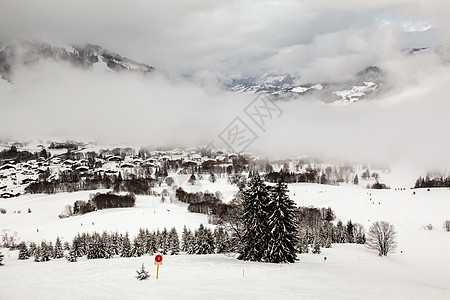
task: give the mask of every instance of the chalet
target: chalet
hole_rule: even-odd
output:
[[[187,161],[184,161],[182,165],[184,165],[182,166],[186,168],[189,167],[196,167],[198,166],[198,162],[190,160],[185,160]]]
[[[158,166],[154,163],[148,162],[149,161],[144,161],[141,165],[141,167],[148,167],[146,168],[150,167],[154,167]]]
[[[10,198],[18,196],[20,196],[20,193],[16,194],[14,194],[10,192],[5,192],[0,194],[0,198]]]
[[[202,166],[205,167],[209,167],[215,165],[217,163],[216,160],[212,159],[206,159],[206,160],[202,162]]]
[[[85,166],[79,166],[74,170],[81,172],[85,172],[89,171],[89,167]]]
[[[75,162],[72,160],[65,160],[63,163],[63,165],[68,166],[72,166]]]
[[[119,166],[122,168],[134,168],[134,165],[130,163],[126,163],[126,162],[122,164]]]
[[[170,160],[173,161],[182,161],[183,159],[183,158],[182,154],[174,154],[172,155]]]
[[[108,158],[107,156],[107,161],[117,162],[121,162],[122,160],[123,159],[119,156],[109,156]]]
[[[28,184],[36,181],[35,179],[31,178],[26,178],[22,180],[21,183],[22,184]]]
[[[200,154],[195,153],[190,155],[190,159],[196,161],[201,161],[202,158]]]
[[[16,167],[14,165],[10,164],[6,164],[2,166],[1,165],[0,170],[16,169]]]

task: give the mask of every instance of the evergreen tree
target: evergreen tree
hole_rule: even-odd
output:
[[[30,255],[26,245],[25,242],[21,242],[18,246],[19,247],[19,251],[18,258],[20,260],[26,260],[30,258]]]
[[[269,233],[267,222],[268,217],[267,208],[269,201],[269,189],[260,177],[258,173],[249,181],[249,187],[243,192],[243,203],[244,213],[243,218],[244,230],[244,234],[242,239],[243,245],[242,253],[240,253],[239,259],[254,261],[260,261],[263,259],[268,247]]]
[[[144,263],[142,263],[141,269],[139,272],[138,270],[136,271],[138,275],[134,277],[136,277],[136,278],[141,281],[144,280],[148,279],[150,276],[150,275],[146,269],[145,271]]]
[[[213,173],[211,173],[209,177],[209,181],[213,183],[217,180],[216,175]]]
[[[78,234],[79,235],[75,236],[72,242],[72,248],[71,248],[74,252],[77,257],[82,257],[84,254],[84,250],[82,244],[82,239],[80,235]]]
[[[144,244],[141,238],[139,236],[134,238],[133,243],[130,254],[133,257],[139,257],[143,255],[145,251]]]
[[[296,207],[294,202],[289,197],[286,183],[278,182],[278,184],[271,189],[271,195],[270,202],[268,206],[268,210],[270,213],[268,220],[268,231],[270,234],[270,238],[268,244],[267,251],[264,258],[265,261],[276,263],[287,262],[293,263],[296,259],[296,246],[298,242],[297,234],[298,228],[298,224],[295,212]]]
[[[122,239],[122,243],[120,256],[123,257],[131,257],[131,244],[128,233],[127,231],[125,235]]]
[[[188,181],[188,182],[192,184],[193,186],[195,184],[196,178],[193,172]]]
[[[70,245],[68,241],[65,241],[63,245],[63,250],[65,250],[69,251],[70,249]]]
[[[188,235],[190,232],[191,231],[187,229],[186,225],[184,225],[182,234],[181,243],[181,251],[186,252],[187,252],[188,240]]]
[[[38,245],[35,250],[34,253],[34,262],[40,262],[41,260],[41,247]]]
[[[316,254],[320,254],[321,252],[320,245],[317,239],[315,239],[312,247],[313,249],[312,248],[312,253]]]
[[[358,175],[356,174],[353,181],[353,184],[358,185],[359,183]]]
[[[191,231],[190,229],[187,229],[186,233],[183,232],[184,235],[182,243],[183,243],[183,246],[182,246],[184,250],[182,251],[186,251],[189,254],[194,254],[195,252],[195,239],[194,235]]]
[[[61,241],[59,237],[57,237],[55,244],[54,253],[53,258],[59,259],[64,257],[64,254]]]
[[[37,247],[36,244],[37,243],[31,242],[30,241],[29,252],[30,257],[35,255],[36,247]]]
[[[165,226],[162,232],[161,231],[160,240],[160,246],[161,246],[160,250],[163,255],[165,255],[168,253],[169,247],[169,234]]]
[[[180,243],[177,231],[176,231],[175,227],[173,227],[170,232],[169,235],[169,246],[170,254],[173,255],[178,254],[180,251]]]
[[[201,223],[198,229],[195,233],[195,246],[194,250],[195,254],[210,254],[214,253],[214,240],[212,232],[209,228],[205,228]]]
[[[119,235],[117,231],[115,233],[111,234],[110,250],[112,256],[121,254],[120,253],[120,250],[121,240]]]
[[[70,248],[68,255],[67,254],[66,259],[70,262],[77,262],[77,252],[73,247],[71,250]]]
[[[308,253],[309,251],[308,240],[306,236],[306,233],[300,233],[299,236],[298,240],[297,249],[299,253]]]
[[[147,237],[145,247],[145,253],[152,255],[156,252],[157,252],[156,243],[156,235],[153,231],[153,233],[146,232]]]
[[[354,236],[353,229],[353,225],[351,221],[352,220],[349,220],[346,227],[346,242],[349,243],[354,243]]]
[[[224,253],[229,251],[230,247],[230,238],[227,231],[224,230],[223,227],[216,227],[214,231],[215,253]]]
[[[40,262],[44,262],[49,261],[52,256],[52,248],[50,247],[51,245],[46,243],[45,241],[42,241],[41,244],[40,258],[39,260]]]
[[[157,248],[156,252],[160,252],[162,239],[161,238],[161,233],[159,229],[159,227],[156,232],[156,250]]]
[[[4,258],[4,256],[0,248],[0,266],[4,266],[3,260]]]

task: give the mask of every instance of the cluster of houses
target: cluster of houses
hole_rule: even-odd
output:
[[[176,168],[177,171],[186,173],[199,168],[207,168],[211,166],[218,165],[225,169],[232,165],[232,160],[238,156],[233,153],[227,153],[223,151],[218,151],[212,155],[202,155],[200,150],[194,148],[184,149],[177,148],[169,151],[150,151],[136,155],[136,150],[129,148],[106,150],[101,150],[93,155],[92,149],[87,148],[75,151],[77,159],[65,159],[65,155],[61,154],[52,156],[48,158],[39,157],[35,160],[30,160],[26,162],[15,162],[14,160],[0,161],[0,198],[8,198],[18,196],[24,193],[26,186],[33,182],[45,180],[50,182],[58,181],[65,171],[75,172],[81,177],[98,175],[102,176],[109,175],[124,176],[128,174],[137,174],[145,169],[148,176],[155,178],[156,170],[164,168]]]

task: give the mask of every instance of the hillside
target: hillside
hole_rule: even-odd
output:
[[[446,299],[450,294],[447,279],[450,274],[450,262],[447,257],[450,250],[450,235],[442,229],[442,221],[449,218],[450,200],[450,189],[416,190],[388,190],[376,191],[353,186],[332,186],[296,183],[289,186],[289,194],[299,206],[333,207],[338,218],[344,221],[350,219],[363,225],[367,229],[374,220],[385,220],[391,222],[398,232],[398,247],[396,253],[380,259],[375,252],[357,244],[333,244],[332,249],[323,249],[321,254],[298,254],[298,263],[278,265],[240,261],[229,255],[191,255],[165,256],[163,265],[160,270],[160,279],[156,281],[153,257],[148,255],[138,258],[116,258],[108,260],[87,260],[83,258],[72,264],[63,259],[42,263],[17,260],[17,251],[4,250],[6,267],[1,268],[0,281],[6,283],[0,287],[0,299],[52,299],[56,298],[73,299],[85,298],[102,300],[107,294],[109,299],[132,299],[145,294],[153,297],[173,299],[181,295],[187,299],[209,299],[214,291],[214,297],[220,299],[232,297],[251,299],[269,299],[273,298],[294,299],[302,298],[339,299],[421,299],[428,297],[435,299]],[[2,200],[0,206],[8,210],[7,215],[0,215],[2,231],[12,232],[17,231],[20,238],[26,240],[55,239],[56,234],[69,240],[76,232],[110,230],[129,231],[133,236],[140,227],[156,228],[176,226],[179,231],[184,224],[193,228],[207,221],[205,215],[188,213],[185,204],[175,202],[162,204],[159,197],[149,196],[138,196],[136,208],[124,209],[112,209],[64,219],[56,218],[65,205],[88,196],[88,191],[69,194],[58,194],[49,196],[28,195]],[[149,281],[139,282],[133,277],[143,262],[152,275]],[[434,230],[424,230],[423,226],[432,223]],[[29,207],[33,210],[31,214],[23,212]],[[23,210],[20,215],[12,212],[19,209]],[[27,288],[22,289],[24,281]],[[73,290],[74,283],[78,289]]]

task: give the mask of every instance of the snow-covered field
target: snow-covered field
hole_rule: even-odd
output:
[[[354,244],[334,244],[332,249],[323,249],[321,254],[300,254],[298,263],[281,265],[240,261],[231,256],[223,255],[191,255],[165,256],[159,279],[155,280],[156,270],[152,257],[147,255],[139,258],[115,258],[108,260],[89,260],[82,258],[76,263],[70,263],[63,259],[42,263],[17,260],[17,252],[3,249],[5,266],[0,268],[0,299],[139,299],[143,298],[166,299],[222,299],[226,298],[251,299],[450,299],[450,233],[443,230],[442,225],[445,219],[450,219],[450,189],[414,190],[397,191],[393,190],[369,190],[353,186],[330,186],[311,184],[290,184],[290,196],[301,206],[332,207],[338,218],[345,223],[348,219],[363,224],[367,230],[372,221],[385,220],[393,224],[398,232],[398,247],[396,252],[380,259],[375,252]],[[65,219],[58,218],[65,205],[71,204],[76,200],[87,200],[91,191],[67,194],[45,195],[27,195],[0,201],[0,207],[7,209],[9,213],[0,216],[0,230],[17,231],[21,240],[55,239],[57,234],[65,240],[70,240],[78,231],[129,231],[133,236],[141,226],[151,229],[175,226],[179,232],[184,224],[192,228],[208,221],[205,215],[188,213],[184,203],[161,203],[159,197],[139,196],[135,208],[105,210]],[[150,280],[140,282],[133,277],[143,262],[151,274]],[[207,187],[212,192],[227,186],[223,181]],[[423,226],[431,223],[435,229],[431,231],[424,230]],[[12,212],[21,209],[21,215]],[[25,213],[28,208],[32,210],[31,214]]]

